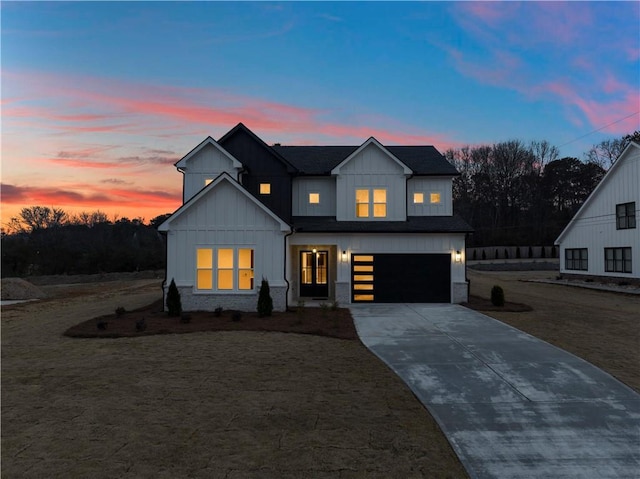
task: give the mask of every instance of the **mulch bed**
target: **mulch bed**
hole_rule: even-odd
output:
[[[461,305],[477,311],[491,311],[514,312],[528,312],[534,309],[525,304],[505,301],[504,306],[494,306],[489,299],[473,295],[470,295],[468,302],[461,303]]]
[[[318,308],[305,308],[300,311],[275,312],[269,317],[258,317],[257,312],[242,312],[239,320],[234,320],[233,315],[234,311],[223,311],[218,318],[213,312],[200,311],[185,313],[189,317],[188,321],[180,317],[171,317],[162,311],[162,299],[149,305],[120,315],[115,313],[87,320],[68,329],[63,335],[78,338],[113,338],[163,334],[176,334],[211,331],[263,331],[308,334],[351,340],[359,339],[349,309],[339,308],[335,310]],[[138,330],[137,323],[143,319],[145,326],[143,330]],[[103,323],[104,329],[97,328],[99,323]]]

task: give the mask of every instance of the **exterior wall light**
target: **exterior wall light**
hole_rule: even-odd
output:
[[[456,263],[460,263],[462,259],[461,255],[461,251],[459,250],[458,249],[455,253],[455,261]]]
[[[317,251],[316,247],[315,249],[314,247],[312,250],[313,253],[316,253]]]
[[[347,261],[347,254],[346,250],[343,250],[341,255],[341,259],[343,263],[346,263]]]

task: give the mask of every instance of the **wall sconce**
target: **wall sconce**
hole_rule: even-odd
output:
[[[347,261],[347,254],[346,250],[343,250],[341,254],[341,259],[343,263],[346,263]]]
[[[455,261],[456,263],[460,263],[461,261],[461,252],[460,250],[456,250],[455,255]]]
[[[318,251],[317,250],[316,248],[313,248],[312,251],[314,254]]]

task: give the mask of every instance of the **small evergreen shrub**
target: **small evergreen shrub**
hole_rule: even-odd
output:
[[[273,309],[273,303],[272,299],[270,295],[270,291],[269,284],[267,280],[263,278],[261,284],[258,300],[257,310],[259,317],[271,316]]]
[[[557,256],[556,248],[555,245],[552,245],[551,252],[551,257],[554,258]]]
[[[336,300],[335,300],[331,303],[330,308],[333,311],[337,311],[339,308],[339,302]]]
[[[543,245],[541,248],[541,258],[546,258],[546,249]]]
[[[124,307],[120,306],[115,309],[115,313],[116,317],[120,317],[124,315],[126,313],[126,309]]]
[[[509,253],[507,248],[505,248],[504,253],[504,257],[505,259],[509,259]]]
[[[98,320],[96,325],[98,330],[106,330],[108,325],[108,322],[103,319],[99,319],[101,320]]]
[[[498,285],[494,285],[491,290],[491,303],[495,306],[501,307],[504,306],[505,301],[504,292],[502,288]]]
[[[223,309],[221,306],[219,306],[215,308],[214,312],[214,316],[216,317],[220,317],[222,315]]]
[[[180,317],[180,321],[183,323],[189,323],[191,319],[191,315],[187,313],[182,313]]]
[[[475,249],[474,248],[473,255],[472,259],[475,260],[477,259],[477,250]]]
[[[495,259],[499,259],[499,254],[497,248],[495,251]]]
[[[180,294],[175,283],[174,279],[172,279],[168,290],[167,295],[166,304],[169,316],[180,316],[182,312],[182,308]]]
[[[147,329],[145,328],[147,327],[145,318],[143,318],[141,319],[136,321],[135,326],[136,332],[142,332]]]
[[[328,313],[329,309],[329,305],[328,304],[323,302],[323,303],[320,304],[321,312],[323,317],[326,317]]]

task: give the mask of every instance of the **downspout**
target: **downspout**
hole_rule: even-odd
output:
[[[286,284],[285,299],[285,312],[288,311],[288,295],[290,288],[290,284],[287,278],[287,239],[295,233],[294,227],[291,227],[291,231],[284,236],[284,274],[283,276]]]

